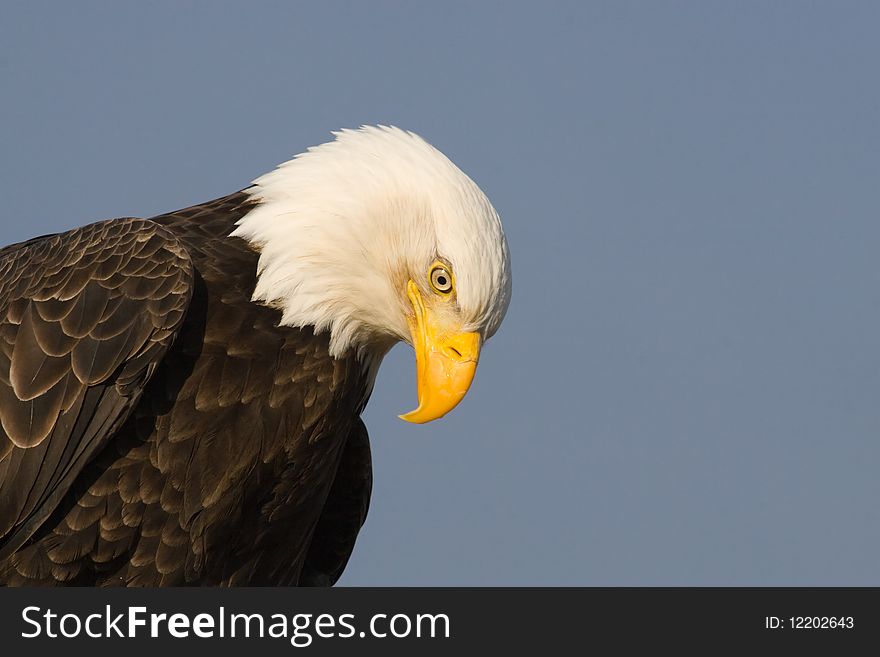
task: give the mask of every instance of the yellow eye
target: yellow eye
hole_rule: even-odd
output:
[[[431,284],[434,290],[442,294],[449,294],[453,289],[453,282],[452,275],[445,266],[436,265],[431,269],[430,276]]]

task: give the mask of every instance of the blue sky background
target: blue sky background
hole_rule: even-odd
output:
[[[483,187],[503,217],[513,256],[515,294],[504,327],[486,348],[472,393],[452,416],[423,428],[395,418],[415,405],[414,361],[410,348],[397,347],[386,360],[366,416],[373,442],[375,485],[370,515],[342,585],[880,585],[880,298],[880,103],[878,3],[760,2],[31,2],[0,8],[0,242],[6,243],[115,216],[155,214],[227,194],[341,127],[386,122],[417,131],[445,152]]]

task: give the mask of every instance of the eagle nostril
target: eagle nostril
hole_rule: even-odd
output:
[[[446,351],[447,349],[447,354],[456,359],[463,359],[463,354],[453,346],[447,346]]]

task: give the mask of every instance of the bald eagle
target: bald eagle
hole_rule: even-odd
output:
[[[333,585],[342,573],[367,513],[372,482],[369,438],[360,418],[384,355],[400,340],[415,350],[418,408],[400,417],[416,424],[438,419],[456,406],[470,387],[482,344],[498,330],[511,296],[509,253],[498,214],[479,187],[440,152],[412,132],[381,126],[339,131],[333,141],[311,148],[230,196],[148,219],[119,218],[5,247],[0,257],[0,584],[131,586]]]

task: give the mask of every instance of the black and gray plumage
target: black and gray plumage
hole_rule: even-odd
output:
[[[497,214],[479,188],[444,156],[413,133],[383,127],[337,132],[336,140],[312,149],[228,197],[149,219],[117,218],[0,249],[0,584],[134,586],[330,585],[341,576],[368,510],[372,478],[369,442],[361,417],[383,355],[399,340],[413,345],[416,355],[419,408],[402,417],[417,424],[441,417],[463,398],[473,377],[482,343],[498,329],[511,296],[509,254]]]

